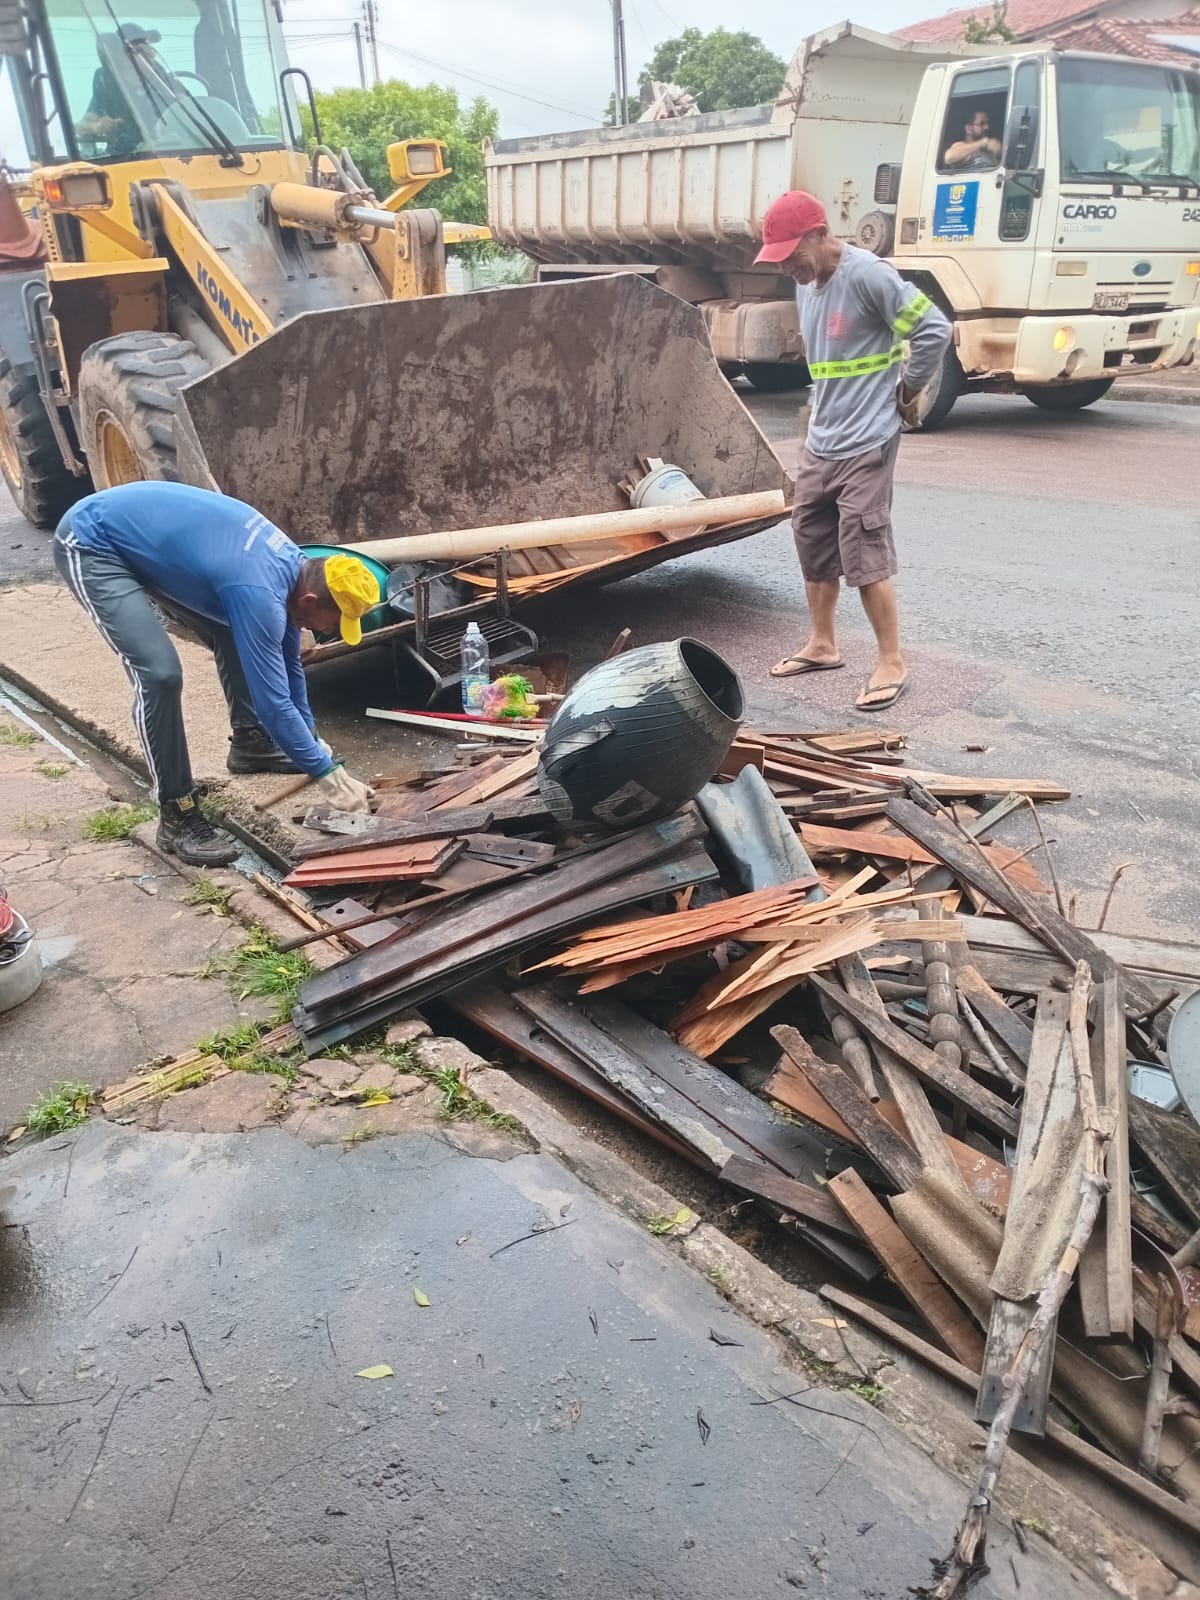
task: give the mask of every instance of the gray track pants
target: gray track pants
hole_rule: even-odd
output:
[[[259,726],[231,630],[149,593],[138,576],[121,559],[79,546],[74,539],[69,511],[59,524],[52,551],[58,572],[121,662],[134,689],[133,717],[158,802],[183,798],[195,790],[182,715],[182,666],[156,607],[195,633],[214,655],[233,730],[252,729]]]

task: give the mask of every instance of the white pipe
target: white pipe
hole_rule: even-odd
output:
[[[427,559],[445,560],[485,556],[503,549],[516,550],[592,543],[616,538],[682,529],[710,528],[783,515],[787,508],[781,489],[706,500],[693,500],[677,506],[660,506],[485,527],[361,541],[344,545],[345,550],[360,552],[386,564]]]

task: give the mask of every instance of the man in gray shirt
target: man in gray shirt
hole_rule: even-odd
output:
[[[764,219],[764,244],[755,260],[775,264],[796,281],[801,331],[814,389],[809,430],[796,477],[793,528],[810,610],[811,630],[805,645],[771,669],[776,678],[842,667],[834,626],[841,579],[858,590],[878,645],[875,668],[855,703],[858,710],[879,711],[894,705],[906,686],[908,671],[900,646],[894,577],[897,567],[891,524],[893,478],[902,420],[939,368],[952,329],[933,302],[875,255],[837,240],[829,230],[824,208],[812,195],[795,190],[772,203]]]

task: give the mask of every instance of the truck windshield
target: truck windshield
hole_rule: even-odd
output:
[[[1101,57],[1077,58],[1063,57],[1057,66],[1059,135],[1062,180],[1106,181],[1131,178],[1144,184],[1184,181],[1200,185],[1200,76],[1166,67],[1135,64]]]
[[[47,19],[55,44],[80,154],[86,159],[103,162],[158,155],[212,153],[279,147],[282,143],[282,122],[269,21],[261,0],[81,0],[47,0]]]

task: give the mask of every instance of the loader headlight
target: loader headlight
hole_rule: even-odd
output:
[[[1074,330],[1069,326],[1062,326],[1057,329],[1053,337],[1053,347],[1058,353],[1066,350],[1075,343]]]
[[[87,171],[62,174],[58,177],[46,179],[43,186],[47,203],[52,207],[68,209],[103,209],[111,206],[111,191],[108,174],[98,168]]]
[[[387,149],[389,173],[394,183],[400,184],[415,178],[427,178],[440,175],[445,171],[444,158],[445,146],[442,141],[430,140],[408,140],[389,145]]]

